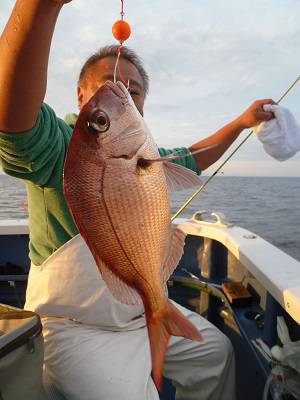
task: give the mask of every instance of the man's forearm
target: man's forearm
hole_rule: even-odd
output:
[[[0,74],[0,131],[11,132],[18,132],[30,129],[34,126],[40,107],[45,95],[47,80],[47,72],[49,53],[52,37],[57,17],[62,5],[51,0],[17,0],[11,16],[0,38],[0,57],[1,61]]]
[[[195,160],[200,170],[205,170],[220,158],[223,154],[239,135],[244,128],[238,119],[226,125],[215,133],[207,138],[200,141],[192,145],[189,149],[190,151],[194,151],[203,147],[212,145],[216,145],[216,146],[202,153],[194,155]]]
[[[200,170],[204,170],[218,160],[239,135],[243,129],[253,127],[264,121],[267,121],[275,117],[271,112],[264,111],[263,105],[268,104],[272,104],[275,102],[271,99],[264,99],[262,100],[258,100],[252,103],[239,117],[228,124],[209,137],[196,143],[190,147],[190,151],[194,151],[203,147],[212,145],[216,145],[215,147],[201,153],[194,155],[195,160],[197,165]]]

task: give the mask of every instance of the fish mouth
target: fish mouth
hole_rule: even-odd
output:
[[[114,94],[123,99],[126,98],[127,98],[127,94],[128,92],[126,88],[123,84],[122,82],[113,83],[113,82],[108,80],[108,81],[105,82],[105,86],[109,88]]]

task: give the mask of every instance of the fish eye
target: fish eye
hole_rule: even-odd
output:
[[[88,122],[88,126],[94,131],[102,133],[107,131],[109,129],[110,123],[109,119],[106,113],[102,111],[98,110],[93,114]]]

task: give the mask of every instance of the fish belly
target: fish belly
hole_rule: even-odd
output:
[[[107,245],[101,244],[99,251],[103,260],[121,279],[130,284],[140,276],[142,280],[161,281],[162,269],[168,246],[170,234],[170,218],[169,199],[164,176],[160,165],[155,164],[150,167],[152,171],[137,171],[133,173],[125,170],[120,161],[119,170],[116,165],[106,167],[103,184],[103,205],[108,218],[101,228],[106,235],[110,230],[111,234],[107,238]]]

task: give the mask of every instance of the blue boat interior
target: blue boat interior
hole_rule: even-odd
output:
[[[221,282],[237,278],[244,267],[234,260],[233,265],[229,265],[230,256],[226,247],[216,241],[192,235],[187,236],[184,255],[172,278],[169,283],[169,293],[171,298],[190,309],[202,314],[230,338],[235,350],[236,364],[236,387],[238,400],[246,400],[261,399],[266,379],[270,372],[270,366],[255,348],[250,340],[260,338],[270,346],[277,343],[276,319],[278,315],[284,315],[292,340],[300,340],[300,326],[294,321],[271,295],[254,280],[249,280],[247,287],[252,296],[250,304],[231,307],[220,290]],[[23,307],[24,303],[27,281],[27,276],[30,264],[28,257],[28,235],[0,235],[1,248],[0,259],[0,302],[18,307]],[[168,380],[164,380],[160,396],[161,400],[174,400],[174,389]],[[203,282],[207,282],[211,290],[206,291]],[[198,277],[203,283],[197,287],[197,280],[193,277]],[[214,287],[217,295],[214,295]]]

